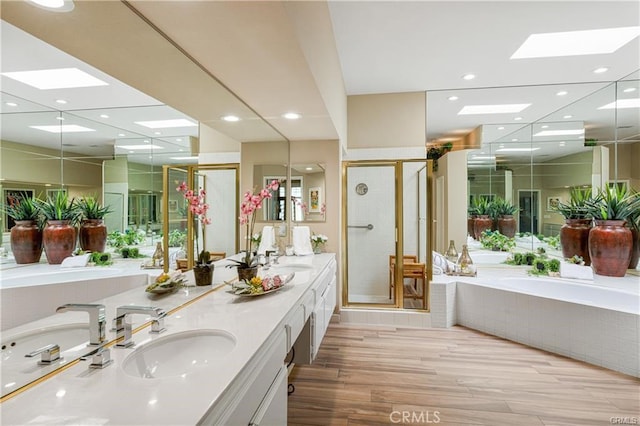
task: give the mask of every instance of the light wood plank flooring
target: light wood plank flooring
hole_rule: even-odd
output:
[[[461,327],[446,329],[410,329],[345,325],[331,323],[314,364],[296,366],[289,377],[296,390],[289,398],[289,425],[356,425],[403,424],[402,415],[408,416],[405,423],[422,424],[463,425],[505,425],[510,426],[533,425],[610,425],[612,417],[629,418],[640,424],[640,380],[635,378]]]

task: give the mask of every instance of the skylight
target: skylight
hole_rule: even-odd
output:
[[[501,148],[496,150],[495,152],[528,152],[535,151],[541,148],[537,147],[534,147],[536,148]]]
[[[2,75],[36,88],[42,90],[88,87],[107,86],[107,83],[77,68],[61,68],[59,69],[52,69],[14,72],[4,72]]]
[[[541,131],[533,135],[533,136],[537,137],[550,136],[577,135],[583,135],[585,131],[584,129],[568,129],[566,130],[547,130]]]
[[[600,110],[617,108],[617,109],[640,108],[640,98],[631,98],[627,99],[618,99],[618,100],[605,105],[598,108]]]
[[[172,128],[185,127],[194,127],[198,125],[190,120],[184,119],[170,119],[168,120],[142,121],[134,122],[136,124],[152,129]]]
[[[117,146],[117,148],[122,149],[134,151],[132,150],[142,150],[161,149],[165,149],[161,146],[150,144],[146,144],[144,145],[121,145]]]
[[[516,51],[510,59],[537,58],[550,57],[571,56],[612,53],[640,35],[640,26],[625,27],[563,32],[532,34],[527,39]]]
[[[76,125],[36,125],[28,127],[32,128],[52,133],[57,133],[55,134],[64,133],[89,132],[94,132],[96,129],[87,128],[82,126]]]
[[[523,111],[532,104],[527,103],[525,104],[508,104],[486,105],[468,105],[463,107],[458,114],[459,115],[489,114],[494,114],[515,113]]]

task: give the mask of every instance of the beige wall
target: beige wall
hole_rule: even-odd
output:
[[[234,139],[225,135],[218,131],[204,124],[200,123],[199,128],[199,149],[194,151],[194,153],[208,153],[231,152],[238,152],[240,149],[240,143]]]
[[[425,147],[426,109],[425,92],[420,92],[348,96],[348,148],[352,149],[357,148],[409,147]]]
[[[436,235],[436,246],[433,250],[443,253],[447,250],[449,240],[454,240],[456,247],[460,250],[463,244],[466,244],[467,234],[467,229],[466,225],[467,217],[467,202],[468,198],[467,189],[467,152],[463,150],[461,151],[452,151],[446,154],[438,160],[438,170],[434,175],[434,180],[441,176],[445,177],[445,188],[441,198],[445,202],[444,217],[440,218],[437,227],[436,233],[444,233],[441,239]]]

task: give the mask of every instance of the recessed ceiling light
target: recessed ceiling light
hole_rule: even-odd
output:
[[[162,133],[158,131],[153,133],[156,135],[161,135]]]
[[[599,67],[593,71],[594,73],[599,74],[604,73],[608,71],[608,68],[606,67]]]
[[[463,107],[458,114],[459,115],[487,114],[491,114],[512,113],[520,112],[532,104],[498,104],[496,105],[468,105]]]
[[[629,87],[631,88],[624,89],[623,92],[627,93],[635,91],[637,89],[634,87]]]
[[[19,105],[18,104],[13,102],[7,102],[4,104],[11,107],[15,107]]]
[[[60,116],[58,116],[54,118],[56,118],[56,119],[61,121],[65,120],[65,118]]]
[[[67,104],[67,101],[63,99],[58,99],[54,101],[57,103],[60,104]]]
[[[636,108],[640,108],[640,98],[630,98],[628,99],[618,99],[618,100],[602,106],[598,108],[598,110],[611,109],[619,109]]]
[[[504,130],[506,128],[503,126],[501,126],[496,129],[500,130]]]
[[[123,137],[127,136],[123,133],[121,133],[117,135],[119,136],[117,137]]]
[[[2,73],[2,75],[31,86],[41,90],[88,87],[105,86],[109,84],[77,68],[61,68],[59,69],[52,69],[14,72],[8,72]]]
[[[564,115],[563,117],[564,119],[568,119],[572,118],[572,115]]]
[[[60,12],[71,12],[74,8],[74,4],[73,0],[28,0],[28,2],[33,4],[37,6],[51,11]]]
[[[101,114],[100,117],[101,118],[108,119],[109,117],[109,116],[105,114]]]
[[[565,146],[566,142],[565,144],[565,141],[561,141],[559,144],[560,147]]]
[[[516,138],[511,139],[512,142],[516,142],[519,140]]]
[[[517,117],[515,117],[514,120],[517,121],[521,121],[523,118],[519,116]]]
[[[28,126],[32,128],[52,133],[65,133],[86,132],[92,132],[96,130],[77,125],[46,125],[42,126]]]
[[[176,138],[176,142],[182,142],[182,138]]]
[[[548,125],[542,125],[541,128],[545,129],[549,127]]]
[[[291,120],[295,120],[300,118],[301,116],[300,114],[293,112],[288,112],[283,115],[284,118]]]
[[[528,152],[535,151],[541,149],[538,147],[535,147],[531,148],[504,148],[496,150],[496,152]]]
[[[470,73],[463,75],[462,79],[469,81],[467,80],[471,80],[475,79],[476,76],[473,74]]]
[[[236,122],[240,120],[240,118],[236,116],[232,115],[228,115],[221,118],[224,119],[222,120],[229,122]]]
[[[495,156],[483,156],[479,155],[481,156],[472,156],[472,159],[475,160],[495,160]]]
[[[537,137],[552,136],[577,135],[583,135],[584,133],[584,129],[568,129],[564,130],[545,130],[534,134],[533,136]]]
[[[184,119],[169,119],[167,120],[139,121],[134,123],[148,128],[155,129],[169,128],[186,127],[194,127],[198,125],[190,120]]]
[[[137,150],[143,150],[160,149],[164,149],[163,147],[156,145],[121,145],[115,147],[118,148],[132,151]]]
[[[150,141],[148,140],[143,140],[144,143],[150,143]]]
[[[180,157],[170,157],[170,159],[177,160],[198,160],[199,157],[197,156],[182,156]]]
[[[311,167],[306,167],[305,170],[310,171],[314,169]]]
[[[460,99],[456,96],[451,96],[447,99],[450,101],[454,101]]]
[[[555,94],[558,96],[564,96],[568,94],[568,92],[566,91],[560,91]]]
[[[624,27],[577,31],[531,34],[510,58],[512,59],[554,57],[612,53],[640,35],[640,27],[634,27]]]
[[[500,144],[499,147],[500,148],[504,148],[505,145],[504,144]]]

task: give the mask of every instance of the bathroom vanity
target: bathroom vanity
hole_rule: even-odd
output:
[[[285,275],[295,272],[295,277],[278,292],[255,297],[234,295],[224,283],[235,275],[234,269],[224,267],[226,260],[217,262],[214,286],[181,288],[177,293],[158,297],[147,294],[142,286],[94,302],[105,305],[109,325],[117,308],[126,305],[141,305],[161,307],[169,313],[164,320],[165,333],[150,334],[149,317],[134,315],[133,348],[109,347],[111,364],[101,369],[88,368],[93,359],[69,362],[46,380],[10,395],[0,406],[1,424],[223,424],[227,425],[268,424],[286,424],[287,406],[287,355],[295,345],[295,363],[312,362],[322,339],[336,304],[336,262],[333,253],[304,257],[281,257],[279,263],[264,273]],[[74,314],[71,322],[88,321],[77,312],[40,319],[37,326],[41,327],[49,320],[59,323],[62,316]],[[115,343],[115,332],[107,331],[110,344]],[[37,369],[37,359],[31,357],[32,369]]]

